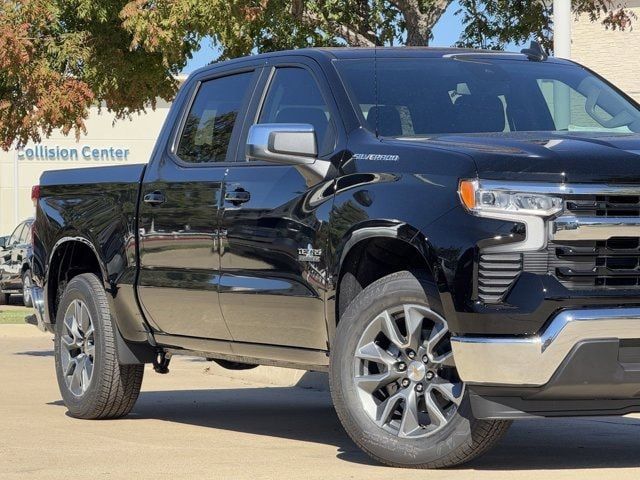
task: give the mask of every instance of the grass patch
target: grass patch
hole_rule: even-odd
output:
[[[24,318],[30,313],[26,310],[2,310],[2,307],[0,307],[0,324],[24,324]]]

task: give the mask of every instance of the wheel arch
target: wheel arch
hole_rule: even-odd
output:
[[[107,269],[94,244],[84,236],[66,236],[56,242],[49,257],[45,283],[45,305],[49,319],[54,325],[57,312],[57,306],[66,285],[71,279],[83,273],[94,273],[105,288],[109,300],[109,289]],[[114,330],[119,362],[124,365],[151,363],[155,357],[155,347],[149,342],[129,342],[122,335],[120,320],[116,314],[114,318]],[[113,316],[113,307],[110,301],[110,307]]]
[[[377,280],[392,273],[405,270],[415,271],[425,280],[435,286],[429,294],[439,302],[439,294],[436,287],[437,270],[433,252],[428,240],[419,229],[405,222],[386,221],[368,221],[353,228],[341,241],[335,251],[336,264],[333,273],[335,289],[334,303],[328,310],[330,341],[332,343],[336,327],[342,314],[355,297],[366,287]]]
[[[100,280],[104,284],[107,278],[107,270],[94,244],[83,236],[76,235],[61,237],[54,245],[49,256],[45,278],[45,305],[52,325],[55,321],[59,298],[67,282],[79,274],[88,272],[96,274]]]

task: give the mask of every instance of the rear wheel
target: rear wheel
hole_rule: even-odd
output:
[[[23,274],[22,278],[23,298],[23,302],[24,306],[28,307],[32,307],[33,303],[31,295],[32,279],[30,270],[26,270]]]
[[[88,272],[74,277],[67,285],[59,305],[56,320],[55,351],[55,360],[58,383],[64,402],[72,416],[85,419],[116,418],[128,414],[134,406],[140,391],[145,365],[119,365],[115,339],[115,326],[110,313],[105,290],[97,276]]]
[[[10,298],[10,294],[0,292],[0,305],[8,305],[9,303]]]
[[[449,339],[450,334],[446,320],[431,306],[435,304],[426,292],[432,290],[428,282],[420,279],[414,274],[406,271],[389,275],[365,288],[348,307],[340,320],[331,354],[330,371],[331,392],[338,416],[352,440],[374,459],[391,466],[422,468],[441,468],[465,463],[491,448],[507,430],[510,422],[477,420],[472,415],[465,385],[458,376]]]

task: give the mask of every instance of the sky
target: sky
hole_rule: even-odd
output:
[[[458,10],[459,6],[458,2],[454,0],[447,10],[433,29],[433,39],[430,43],[431,46],[437,46],[450,47],[458,40],[462,30],[462,26],[460,18],[454,14]],[[217,50],[211,46],[209,39],[202,42],[200,50],[194,53],[193,57],[187,64],[182,73],[190,73],[194,70],[208,64],[218,56]]]

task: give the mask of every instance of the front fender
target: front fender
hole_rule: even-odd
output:
[[[419,229],[412,225],[395,220],[375,219],[359,223],[355,225],[345,233],[335,247],[335,260],[332,273],[335,278],[339,278],[345,260],[354,247],[364,241],[375,238],[388,238],[404,242],[414,247],[422,256],[425,261],[429,258],[428,247],[428,243],[422,243],[420,240],[421,233]]]

